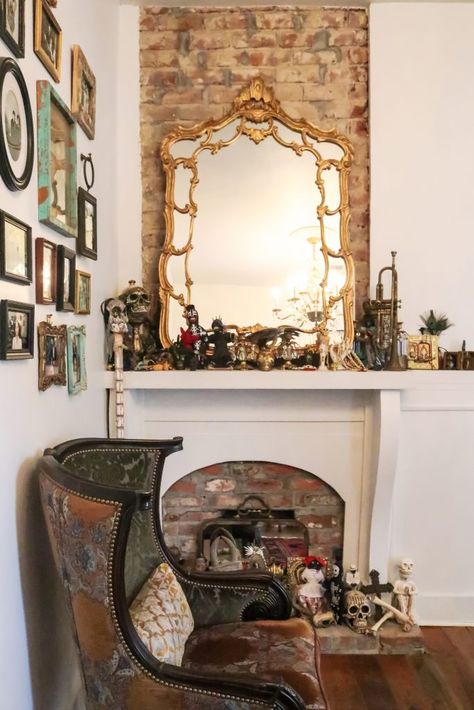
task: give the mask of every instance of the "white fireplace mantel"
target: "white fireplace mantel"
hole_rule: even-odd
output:
[[[336,489],[345,501],[344,564],[356,562],[365,577],[372,567],[393,577],[395,560],[401,555],[413,556],[422,567],[428,593],[419,602],[426,623],[467,623],[474,613],[474,577],[467,582],[468,592],[459,599],[450,589],[440,595],[434,588],[430,564],[436,557],[427,540],[439,537],[439,516],[457,530],[470,524],[471,511],[461,505],[474,497],[472,472],[474,457],[469,446],[459,446],[474,429],[474,372],[443,371],[361,372],[273,371],[269,372],[216,370],[212,371],[124,372],[125,410],[125,436],[132,438],[166,438],[177,435],[184,436],[184,451],[167,459],[163,492],[178,479],[197,468],[228,460],[264,460],[291,465],[315,473]],[[458,536],[447,545],[443,557],[463,563],[471,553],[468,542]],[[441,481],[446,477],[446,456],[453,466],[452,483],[458,487],[447,510]],[[106,388],[114,390],[114,373],[107,372]]]

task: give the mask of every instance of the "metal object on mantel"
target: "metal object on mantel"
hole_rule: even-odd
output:
[[[400,355],[398,349],[398,332],[399,328],[398,317],[398,310],[401,304],[398,298],[398,275],[395,264],[396,251],[391,251],[392,265],[383,268],[379,271],[376,289],[376,296],[375,300],[370,301],[370,308],[375,317],[376,323],[376,347],[390,355],[383,369],[390,371],[400,371],[405,370],[400,361]],[[390,299],[384,299],[382,278],[382,274],[386,271],[391,271],[391,294]]]

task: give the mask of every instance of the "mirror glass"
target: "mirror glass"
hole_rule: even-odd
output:
[[[347,245],[347,174],[350,157],[348,142],[333,133],[325,134],[303,121],[295,122],[280,110],[277,102],[269,103],[251,96],[248,103],[219,122],[205,124],[192,129],[178,129],[164,143],[162,154],[167,179],[166,242],[160,262],[161,312],[160,334],[164,346],[175,340],[184,324],[183,306],[191,302],[197,307],[201,326],[210,329],[212,320],[220,315],[225,324],[244,328],[258,323],[266,327],[282,324],[293,325],[305,332],[306,342],[314,342],[317,332],[328,332],[333,343],[351,338],[353,266]]]

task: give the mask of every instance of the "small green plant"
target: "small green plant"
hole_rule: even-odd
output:
[[[427,313],[420,315],[423,325],[420,329],[420,332],[435,335],[440,335],[445,330],[452,326],[447,316],[443,314],[437,314],[432,309]]]

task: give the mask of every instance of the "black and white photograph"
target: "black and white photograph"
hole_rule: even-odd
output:
[[[33,357],[34,353],[34,305],[7,300],[2,300],[0,304],[0,359],[6,360],[19,359],[28,359]]]
[[[77,249],[79,254],[83,255],[95,260],[97,259],[97,199],[81,187],[78,191],[78,232]]]
[[[32,244],[31,227],[12,216],[0,210],[0,279],[22,284],[29,284],[32,280]]]
[[[25,54],[25,19],[24,15],[25,9],[25,0],[0,0],[0,37],[16,58],[22,58]]]
[[[30,180],[33,166],[34,148],[33,122],[29,97],[26,84],[21,71],[16,61],[11,58],[0,59],[0,111],[1,119],[0,142],[0,173],[5,183],[10,190],[21,190],[27,187]]]
[[[35,0],[35,37],[34,48],[35,52],[55,81],[59,83],[61,76],[62,31],[48,3],[44,0]]]

